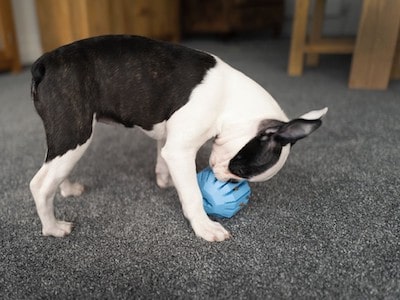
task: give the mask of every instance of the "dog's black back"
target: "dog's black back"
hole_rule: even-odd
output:
[[[154,125],[168,119],[174,112],[187,103],[192,91],[203,79],[208,70],[216,65],[216,59],[208,54],[181,46],[140,37],[123,35],[115,35],[85,39],[59,48],[40,57],[32,66],[32,94],[36,108],[44,123],[48,147],[46,162],[87,141],[92,133],[93,114],[98,119],[110,119],[129,127],[136,125],[150,131]]]

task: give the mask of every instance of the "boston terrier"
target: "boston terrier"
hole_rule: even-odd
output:
[[[68,175],[91,143],[96,122],[116,122],[128,127],[138,126],[148,135],[157,140],[158,152],[155,170],[157,183],[162,189],[173,185],[177,190],[184,215],[190,223],[196,235],[208,241],[223,241],[230,237],[229,232],[219,223],[211,220],[205,212],[201,193],[197,182],[195,160],[197,151],[207,140],[214,139],[209,163],[216,177],[222,181],[236,180],[263,181],[270,179],[282,168],[294,143],[310,134],[321,125],[321,118],[327,113],[327,108],[310,112],[298,118],[290,120],[269,93],[255,82],[214,55],[188,48],[181,45],[158,41],[138,36],[110,35],[81,40],[44,54],[32,66],[32,85],[31,89],[34,105],[43,122],[47,141],[47,153],[43,165],[30,182],[30,187],[42,225],[42,235],[60,237],[68,235],[72,229],[72,223],[55,219],[53,200],[59,186],[63,197],[80,196],[84,189],[83,185],[68,181]]]

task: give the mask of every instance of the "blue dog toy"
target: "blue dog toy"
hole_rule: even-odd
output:
[[[203,203],[206,213],[210,215],[222,218],[230,218],[235,215],[238,211],[248,203],[251,192],[249,184],[245,181],[241,181],[236,183],[219,181],[215,176],[211,169],[209,167],[196,174],[203,198]]]

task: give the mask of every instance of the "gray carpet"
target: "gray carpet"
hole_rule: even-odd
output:
[[[351,62],[349,56],[325,56],[318,68],[306,70],[301,78],[289,78],[286,73],[289,42],[255,38],[245,39],[235,38],[224,41],[207,39],[186,41],[187,45],[215,53],[253,78],[273,94],[289,116],[294,117],[313,109],[329,106],[329,112],[322,127],[310,137],[296,144],[286,165],[280,173],[269,182],[251,185],[253,194],[249,205],[232,219],[221,221],[234,236],[231,240],[220,243],[209,243],[196,238],[181,212],[176,193],[173,189],[161,190],[156,186],[153,172],[156,152],[155,143],[139,131],[104,125],[98,125],[93,143],[73,173],[71,178],[87,184],[89,191],[81,197],[64,199],[58,194],[55,201],[57,217],[75,222],[76,227],[69,237],[62,239],[40,236],[40,224],[27,184],[41,165],[45,152],[44,131],[29,96],[30,76],[28,70],[15,76],[4,73],[0,74],[0,295],[0,299],[175,298],[259,298],[291,298],[400,299],[400,82],[393,82],[386,92],[350,91],[346,85]],[[207,165],[208,145],[199,152],[198,163],[199,170]]]

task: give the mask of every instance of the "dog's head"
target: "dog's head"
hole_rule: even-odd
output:
[[[258,123],[251,137],[241,138],[237,138],[237,143],[215,143],[210,159],[210,164],[216,176],[219,180],[226,181],[231,179],[236,180],[245,179],[251,181],[264,181],[269,179],[277,173],[283,166],[288,156],[291,146],[301,139],[306,137],[322,125],[321,118],[327,113],[327,107],[321,110],[312,111],[288,122],[281,121],[270,119],[263,120]]]

